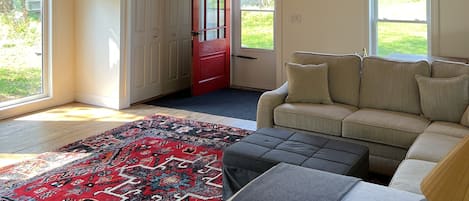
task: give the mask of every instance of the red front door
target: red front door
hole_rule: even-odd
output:
[[[230,83],[230,0],[192,0],[193,12],[192,33],[193,49],[192,84],[192,95],[199,95],[223,88],[229,87]]]

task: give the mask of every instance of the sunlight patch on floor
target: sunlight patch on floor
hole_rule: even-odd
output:
[[[2,167],[0,167],[0,180],[9,181],[14,181],[25,180],[62,166],[74,161],[90,155],[89,153],[69,153],[51,152],[47,152],[42,154],[0,154],[0,159]],[[9,162],[13,162],[9,164]]]
[[[102,108],[90,106],[84,106],[77,104],[75,104],[70,106],[57,108],[34,114],[14,119],[17,121],[59,121],[63,122],[70,121],[86,121],[109,122],[128,122],[137,120],[143,118],[144,116],[124,112],[106,108]]]

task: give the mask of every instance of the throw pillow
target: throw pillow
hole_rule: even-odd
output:
[[[469,102],[469,77],[466,75],[450,78],[433,78],[415,75],[419,89],[421,106],[424,116],[434,121],[439,121],[460,122],[463,114]]]
[[[467,107],[461,119],[460,123],[465,126],[468,127],[469,127],[469,107]]]
[[[328,68],[327,64],[312,65],[312,64],[305,65],[292,63],[288,63],[287,66],[288,94],[286,100],[287,103],[303,103],[326,104],[332,104],[332,101],[330,97],[328,83]]]

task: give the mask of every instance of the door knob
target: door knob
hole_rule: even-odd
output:
[[[191,35],[193,36],[197,36],[200,35],[200,32],[195,31],[191,31]]]

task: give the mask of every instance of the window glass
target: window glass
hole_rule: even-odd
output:
[[[372,18],[372,26],[376,29],[372,31],[372,35],[374,38],[372,45],[372,54],[384,57],[388,57],[400,59],[408,59],[412,60],[426,58],[428,54],[429,41],[428,39],[427,4],[427,0],[371,0],[377,5],[371,9],[377,8],[378,9],[371,12],[375,14]]]
[[[42,0],[11,0],[0,3],[0,107],[27,101],[33,97],[44,94],[43,71],[43,17]]]
[[[241,48],[247,48],[262,49],[273,50],[274,48],[274,0],[241,0]]]

